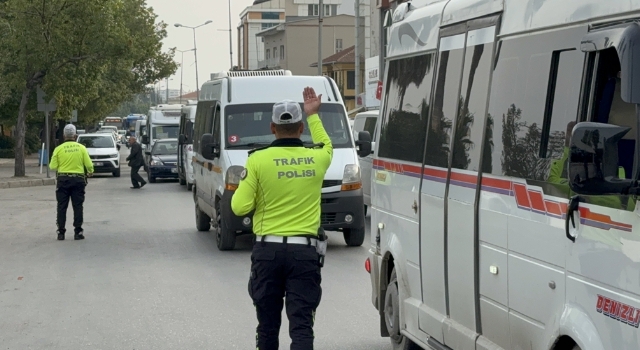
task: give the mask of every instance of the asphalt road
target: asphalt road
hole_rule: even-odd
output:
[[[85,206],[85,241],[72,241],[72,211],[69,207],[67,241],[56,241],[54,186],[0,190],[0,239],[0,349],[255,349],[255,313],[247,291],[250,262],[251,236],[240,237],[235,251],[222,252],[217,249],[214,234],[196,231],[192,196],[185,187],[170,181],[149,184],[141,190],[130,190],[129,171],[125,166],[120,179],[101,175],[89,180]],[[346,248],[340,233],[330,233],[328,256],[323,273],[323,297],[315,319],[316,349],[391,350],[388,339],[379,337],[377,312],[372,305],[369,276],[364,269],[369,235],[361,248]],[[281,349],[289,349],[288,324],[284,321],[281,332]],[[124,146],[121,154],[129,154]]]

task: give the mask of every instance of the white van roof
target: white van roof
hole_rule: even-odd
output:
[[[246,77],[269,76],[291,76],[292,72],[288,70],[256,70],[252,71],[224,71],[216,73],[211,73],[210,80],[216,80],[228,77]]]
[[[223,84],[227,85],[227,91],[222,91],[222,100],[231,104],[256,103],[273,103],[287,99],[302,103],[303,101],[303,89],[308,86],[313,87],[317,94],[322,94],[322,101],[325,103],[343,103],[339,90],[331,78],[320,76],[295,76],[283,75],[285,76],[231,77],[223,80]],[[207,90],[207,85],[221,84],[220,82],[210,81],[204,84],[202,90]],[[214,97],[207,94],[200,100],[209,100],[214,99]],[[227,96],[229,89],[232,96]]]

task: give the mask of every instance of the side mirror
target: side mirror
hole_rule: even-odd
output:
[[[371,136],[368,131],[360,131],[358,134],[358,138],[356,142],[356,145],[358,148],[357,152],[359,156],[363,158],[368,156],[370,155],[372,151],[372,147]]]
[[[618,177],[618,144],[622,137],[629,132],[632,128],[600,123],[585,122],[576,124],[572,132],[568,165],[568,177],[571,190],[579,194],[588,195],[598,195],[627,194],[633,185],[633,180],[622,179]]]
[[[179,145],[184,145],[186,142],[186,138],[184,134],[180,134],[182,135],[179,135],[178,142]]]
[[[201,139],[200,146],[200,154],[206,159],[212,160],[220,156],[220,144],[216,143],[212,134],[204,134]]]
[[[143,135],[142,138],[142,143],[146,145],[149,144],[149,139],[148,135]]]

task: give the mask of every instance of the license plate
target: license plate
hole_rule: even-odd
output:
[[[171,171],[173,173],[177,173],[177,168],[172,168]]]
[[[97,166],[102,166],[105,164],[102,162],[95,162],[94,165]]]

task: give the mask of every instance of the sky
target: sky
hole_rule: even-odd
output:
[[[209,19],[214,22],[196,29],[196,36],[199,86],[209,79],[211,73],[230,69],[229,40],[229,0],[147,0],[148,6],[152,7],[158,17],[156,21],[162,21],[168,24],[167,29],[168,36],[163,40],[163,50],[168,51],[171,47],[180,50],[188,50],[193,49],[193,30],[186,28],[177,28],[173,25],[177,23],[194,27],[204,23]],[[233,40],[233,63],[237,65],[237,26],[240,20],[239,15],[245,8],[253,4],[253,0],[231,0],[231,20]],[[193,51],[184,53],[183,92],[196,91],[195,61]],[[169,78],[169,89],[180,89],[181,70],[179,66],[176,73]],[[176,52],[175,60],[180,64],[182,53]],[[155,86],[163,90],[167,82],[162,82]]]
[[[176,28],[174,24],[179,23],[183,25],[195,27],[209,20],[214,22],[196,29],[196,36],[199,86],[209,79],[211,73],[227,70],[231,67],[229,51],[229,0],[147,0],[148,6],[152,7],[158,17],[156,21],[162,21],[168,24],[167,29],[168,36],[163,41],[163,50],[168,51],[171,47],[180,50],[188,50],[193,49],[193,30],[186,28]],[[183,54],[176,52],[175,60],[179,65],[184,55],[183,88],[183,93],[196,90],[196,71],[194,53],[190,51]],[[252,5],[254,0],[231,0],[231,22],[233,41],[233,65],[237,65],[237,27],[240,21],[239,15],[243,10]],[[169,89],[180,89],[181,71],[180,66],[176,73],[169,78]],[[343,0],[342,6],[353,8],[355,0]],[[163,90],[167,81],[157,84],[156,88]],[[343,9],[339,9],[340,14]]]

